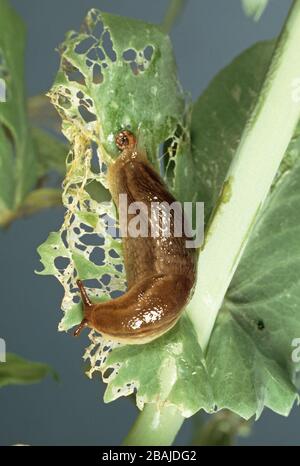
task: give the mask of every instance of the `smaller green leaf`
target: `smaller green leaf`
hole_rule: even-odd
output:
[[[6,362],[0,364],[0,388],[9,385],[18,385],[38,383],[48,375],[51,375],[56,381],[58,378],[56,372],[49,366],[45,364],[34,362],[28,361],[21,357],[11,353],[8,353],[6,357]]]

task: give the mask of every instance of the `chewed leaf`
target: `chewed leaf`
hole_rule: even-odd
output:
[[[51,233],[48,239],[38,250],[44,269],[40,273],[53,275],[61,282],[65,292],[62,304],[64,315],[58,330],[67,331],[82,320],[82,308],[76,282],[77,277],[84,280],[88,293],[94,301],[110,299],[125,291],[125,280],[121,242],[118,238],[117,213],[106,189],[101,190],[98,186],[107,186],[106,180],[107,168],[117,154],[114,138],[121,128],[129,128],[136,133],[140,144],[145,148],[150,160],[157,168],[163,165],[159,159],[161,145],[167,141],[164,157],[165,174],[171,190],[179,192],[175,178],[174,166],[179,156],[183,167],[185,154],[189,155],[189,111],[186,107],[185,98],[178,81],[170,40],[157,26],[134,20],[121,18],[93,10],[87,16],[82,33],[68,33],[65,43],[61,47],[61,67],[50,95],[52,101],[62,116],[64,133],[71,143],[71,151],[67,159],[67,171],[63,187],[63,202],[66,208],[65,220],[59,232]],[[120,389],[119,394],[129,392],[128,383],[136,384],[139,405],[147,401],[162,401],[177,405],[184,415],[191,415],[203,404],[209,412],[212,408],[211,392],[206,382],[199,388],[197,382],[207,376],[201,353],[189,320],[185,318],[167,336],[152,344],[131,348],[107,341],[94,331],[90,333],[91,345],[85,354],[91,365],[90,374],[97,370],[107,373],[106,358],[109,353],[109,364],[121,366],[119,374],[109,385],[106,400],[116,398],[116,384]],[[187,183],[182,188],[178,197],[186,198]],[[161,378],[168,373],[171,379],[164,385]],[[197,381],[190,385],[189,379]]]
[[[72,139],[75,125],[89,139],[101,146],[110,157],[117,155],[114,139],[115,132],[123,128],[128,128],[137,134],[145,147],[153,163],[157,165],[157,160],[159,145],[168,139],[173,138],[178,126],[185,127],[185,99],[178,80],[170,40],[157,26],[140,21],[115,16],[95,10],[90,10],[80,33],[70,32],[61,47],[61,67],[50,95],[51,99],[65,121],[65,134]]]
[[[62,258],[69,259],[70,255],[69,251],[65,246],[59,233],[51,232],[46,242],[39,246],[38,251],[41,257],[41,261],[43,265],[43,270],[36,273],[43,275],[53,275],[57,272],[57,268],[54,261],[58,258]]]
[[[207,219],[215,206],[227,171],[266,72],[273,49],[273,43],[258,44],[244,53],[217,76],[194,107],[192,117],[192,153],[189,152],[190,141],[189,126],[190,111],[177,80],[169,39],[155,26],[102,13],[93,9],[88,15],[82,33],[70,32],[61,48],[62,58],[61,68],[50,96],[63,118],[63,131],[71,143],[63,194],[66,216],[60,231],[52,235],[39,250],[44,268],[42,273],[55,275],[62,284],[65,291],[62,308],[65,313],[59,330],[67,330],[81,321],[82,314],[76,282],[77,277],[85,279],[89,294],[96,299],[108,299],[125,290],[121,243],[112,233],[118,226],[114,204],[106,198],[108,192],[95,190],[100,184],[106,187],[107,165],[117,156],[113,136],[122,128],[129,128],[137,133],[153,164],[163,166],[169,186],[181,200],[198,200],[206,202]],[[138,406],[142,408],[145,402],[175,405],[186,417],[202,408],[209,412],[226,407],[246,418],[260,414],[265,405],[282,414],[287,414],[297,396],[294,381],[298,367],[291,361],[291,342],[300,332],[297,322],[299,261],[298,223],[293,212],[297,211],[299,198],[299,140],[296,136],[281,167],[262,215],[236,274],[219,316],[204,360],[190,321],[184,315],[175,328],[162,337],[147,345],[123,346],[105,340],[93,330],[90,334],[91,344],[85,355],[91,366],[89,374],[100,371],[108,385],[105,397],[106,402],[136,392]],[[162,143],[164,151],[162,163],[158,164],[159,147]]]
[[[107,403],[123,396],[127,396],[136,392],[137,405],[142,410],[145,403],[156,403],[160,406],[165,405],[175,405],[181,412],[183,416],[189,417],[202,408],[209,412],[213,411],[214,407],[213,396],[210,387],[204,359],[198,344],[194,330],[188,318],[184,315],[175,328],[162,337],[146,345],[119,346],[101,360],[101,365],[99,366],[99,358],[95,357],[95,339],[84,357],[91,362],[90,376],[96,371],[101,371],[108,385],[104,398]],[[103,342],[99,341],[100,354],[104,354],[101,347]]]

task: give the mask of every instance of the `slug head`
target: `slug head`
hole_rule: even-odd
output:
[[[136,146],[137,142],[136,138],[133,133],[127,130],[123,130],[116,135],[115,140],[116,145],[122,152],[126,149],[133,150]]]

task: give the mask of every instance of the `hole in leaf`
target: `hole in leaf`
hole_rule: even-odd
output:
[[[96,50],[98,58],[102,61],[105,60],[105,55],[102,49],[103,48],[97,47]]]
[[[104,379],[108,379],[115,371],[115,369],[111,367],[109,369],[108,367],[102,375]]]
[[[60,94],[58,97],[58,102],[59,106],[65,109],[69,109],[72,105],[69,99],[64,95]]]
[[[111,292],[110,295],[112,299],[115,299],[123,295],[124,293],[124,291],[119,290],[115,290]]]
[[[79,84],[84,85],[86,84],[84,75],[75,67],[74,67],[71,65],[67,65],[66,69],[65,67],[65,72],[70,82],[76,82]]]
[[[86,288],[99,289],[99,284],[98,280],[94,279],[88,279],[84,280],[84,285]]]
[[[120,257],[118,253],[113,249],[112,248],[109,252],[109,254],[111,257],[116,259]]]
[[[78,249],[84,252],[87,249],[86,246],[83,245],[78,243],[75,243],[76,250],[77,249]]]
[[[98,153],[98,144],[93,141],[91,145],[92,155],[91,166],[93,173],[100,174],[101,170],[99,158]]]
[[[96,84],[100,84],[102,83],[104,78],[102,73],[101,66],[97,63],[96,63],[93,68],[93,83]]]
[[[104,286],[108,286],[111,281],[111,276],[107,274],[104,274],[101,278],[101,282],[102,282]]]
[[[259,320],[257,323],[257,327],[259,331],[260,330],[261,331],[265,329],[265,325],[263,320]]]
[[[96,49],[94,48],[90,50],[87,55],[87,58],[93,61],[96,61],[98,59],[98,55]]]
[[[116,53],[113,48],[113,44],[111,38],[110,32],[107,30],[106,30],[103,35],[102,38],[102,42],[103,48],[105,52],[106,56],[110,58],[112,62],[115,62],[117,60],[117,56]]]
[[[63,231],[61,234],[61,238],[63,243],[66,248],[68,248],[67,233],[67,231]]]
[[[122,273],[124,268],[122,264],[114,264],[114,268],[115,268],[117,272]]]
[[[134,61],[135,62],[131,62],[130,65],[132,71],[134,75],[138,75],[139,73],[139,68],[136,62]]]
[[[83,40],[78,44],[77,44],[75,48],[75,52],[79,54],[84,54],[94,45],[96,41],[95,38],[94,38],[90,36]]]
[[[149,46],[145,47],[144,52],[144,56],[147,61],[150,62],[153,56],[154,51],[154,47],[151,45],[147,45]]]
[[[96,246],[100,246],[104,244],[104,238],[96,234],[86,234],[82,236],[81,236],[80,240],[83,244]]]
[[[129,49],[123,52],[123,59],[126,61],[134,61],[136,58],[137,54],[135,50],[133,49]]]
[[[98,266],[103,266],[105,263],[105,252],[102,248],[98,247],[95,247],[91,253],[89,258],[91,262]]]
[[[80,105],[78,108],[79,112],[81,116],[85,122],[86,123],[90,123],[97,120],[96,115],[90,112],[84,105]]]
[[[104,29],[104,27],[102,21],[97,20],[97,21],[92,32],[94,36],[98,39],[100,39],[103,33]]]
[[[63,270],[67,268],[70,263],[70,259],[65,257],[56,257],[54,261],[55,267],[59,270]]]
[[[93,231],[94,231],[92,227],[84,223],[80,223],[80,228],[84,231],[88,233],[93,233]]]

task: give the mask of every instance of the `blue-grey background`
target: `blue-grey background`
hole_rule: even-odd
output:
[[[118,445],[136,416],[136,410],[131,400],[123,399],[106,406],[102,401],[104,387],[98,378],[91,381],[84,375],[82,355],[87,342],[86,335],[79,339],[57,332],[62,294],[62,288],[53,278],[36,276],[33,271],[40,267],[36,247],[45,240],[49,232],[57,229],[62,223],[63,209],[54,209],[14,223],[9,230],[0,232],[1,294],[0,335],[7,341],[7,349],[30,359],[50,363],[60,374],[60,383],[48,379],[40,384],[26,387],[8,387],[0,390],[0,444],[13,444],[19,442],[37,445],[100,445]],[[205,88],[213,76],[234,57],[256,41],[275,37],[280,30],[289,8],[290,0],[273,0],[259,22],[255,23],[244,16],[239,0],[190,0],[183,16],[172,32],[172,37],[181,80],[185,88],[196,98]],[[87,10],[94,6],[110,12],[139,18],[152,22],[161,22],[168,0],[25,0],[11,0],[14,6],[27,24],[28,40],[26,59],[28,93],[32,95],[43,93],[51,86],[58,66],[58,55],[55,50],[67,30],[78,28]],[[294,410],[287,420],[266,410],[255,425],[250,437],[238,440],[240,444],[300,444],[299,431],[300,421],[298,408]],[[193,423],[187,420],[177,439],[177,444],[188,444]]]

